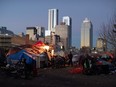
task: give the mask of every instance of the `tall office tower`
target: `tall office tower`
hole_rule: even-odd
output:
[[[90,20],[87,19],[89,18],[85,18],[85,19],[82,24],[81,29],[81,48],[84,47],[92,48],[93,38],[93,28],[92,24]]]
[[[53,32],[55,32],[55,29],[54,29],[57,24],[58,26],[58,9],[49,9],[48,14],[48,31]]]
[[[72,21],[70,17],[68,16],[64,16],[62,21],[64,22],[62,23],[66,23],[64,24],[69,26],[69,45],[71,48],[72,38]]]
[[[70,44],[69,40],[70,42],[69,38],[70,40],[69,35],[69,26],[67,25],[59,24],[61,25],[57,25],[55,28],[56,30],[55,34],[60,36],[60,40],[64,46],[64,49],[67,50],[70,48],[69,42]]]

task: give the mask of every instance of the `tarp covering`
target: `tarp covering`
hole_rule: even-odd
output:
[[[18,52],[10,55],[6,58],[14,60],[19,60],[19,61],[23,58],[27,59],[26,60],[27,65],[28,64],[32,63],[33,59],[31,55],[30,55],[24,50],[22,50]]]
[[[26,63],[29,64],[31,64],[33,61],[33,59],[31,55],[25,52],[22,52],[24,53],[20,56],[20,60],[24,58],[26,59]]]
[[[20,51],[21,50],[23,50],[21,48],[17,47],[13,47],[10,49],[9,50],[6,56],[13,54]]]
[[[13,60],[19,60],[23,53],[24,51],[25,53],[25,50],[21,50],[17,52],[9,55],[9,56],[6,57],[9,58]]]
[[[33,56],[39,56],[37,55],[43,52],[44,52],[44,48],[43,48],[45,45],[43,42],[39,41],[33,45],[25,45],[16,47],[12,47],[7,54],[7,58],[9,59],[16,60],[22,60],[20,59],[25,58],[26,59],[26,63],[30,64],[31,63],[32,63],[34,59],[33,60]]]

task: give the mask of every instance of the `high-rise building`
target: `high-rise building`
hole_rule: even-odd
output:
[[[93,28],[92,24],[90,20],[87,19],[89,18],[85,18],[85,19],[82,24],[81,29],[81,48],[84,47],[92,48],[93,40]]]
[[[64,46],[64,49],[67,50],[70,48],[70,44],[69,40],[70,42],[69,38],[70,40],[69,35],[70,32],[69,31],[69,26],[67,25],[58,25],[55,27],[56,31],[55,34],[60,36],[60,43],[61,41]]]
[[[50,32],[55,32],[55,29],[54,29],[57,24],[58,26],[58,9],[49,9],[48,14],[48,30],[50,30]]]
[[[68,16],[64,16],[62,21],[66,24],[65,25],[71,26],[71,18]]]
[[[69,26],[69,45],[71,48],[72,36],[72,21],[70,17],[68,16],[64,16],[62,21],[64,22],[62,23],[66,23],[64,24]]]

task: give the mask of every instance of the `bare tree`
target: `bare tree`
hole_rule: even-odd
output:
[[[116,24],[114,24],[114,28],[115,28],[113,31],[115,34],[116,32]]]
[[[116,47],[116,34],[114,28],[115,30],[114,25],[115,23],[116,25],[116,13],[109,21],[107,24],[102,24],[99,34],[100,37],[104,39],[105,45],[106,47],[110,47],[109,46],[114,48],[115,51]],[[115,54],[116,56],[116,51]]]

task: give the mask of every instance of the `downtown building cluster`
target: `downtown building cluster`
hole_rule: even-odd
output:
[[[24,33],[19,34],[20,37],[24,37],[26,38],[26,42],[22,41],[25,39],[21,39],[20,42],[24,43],[22,44],[29,43],[30,40],[31,42],[31,43],[39,41],[41,41],[48,44],[52,45],[56,48],[55,49],[59,50],[63,49],[64,50],[69,50],[72,46],[72,21],[71,17],[67,16],[62,17],[62,21],[60,23],[59,20],[59,10],[57,9],[49,9],[48,12],[48,28],[46,31],[45,27],[40,26],[28,27],[26,29],[26,35],[22,34]],[[87,18],[85,18],[82,23],[81,28],[81,33],[80,48],[87,48],[92,49],[93,45],[93,26],[91,21]],[[99,50],[103,51],[104,47],[104,40],[99,38],[98,38],[96,46],[98,49]],[[1,27],[2,31],[1,29],[1,34],[5,33],[5,31],[3,30],[6,30],[8,34],[12,34],[8,37],[14,36],[13,35],[13,32],[9,31],[5,28],[6,29],[3,29],[4,27]],[[18,42],[18,43],[13,42],[14,45],[15,43],[15,45],[19,43],[18,41],[15,42]],[[18,39],[12,40],[10,41],[14,41]],[[9,36],[7,35],[7,37]],[[2,39],[1,40],[2,42]],[[8,40],[9,41],[11,40]]]
[[[69,16],[65,16],[63,17],[61,22],[59,24],[59,13],[58,9],[49,9],[48,12],[48,28],[46,31],[44,27],[43,28],[35,27],[27,27],[26,31],[26,35],[27,34],[29,35],[29,39],[39,41],[43,41],[41,42],[47,43],[54,46],[56,50],[66,50],[70,49],[72,40],[72,29],[71,25],[72,27],[71,23],[72,25],[71,21],[72,22],[70,17]]]

